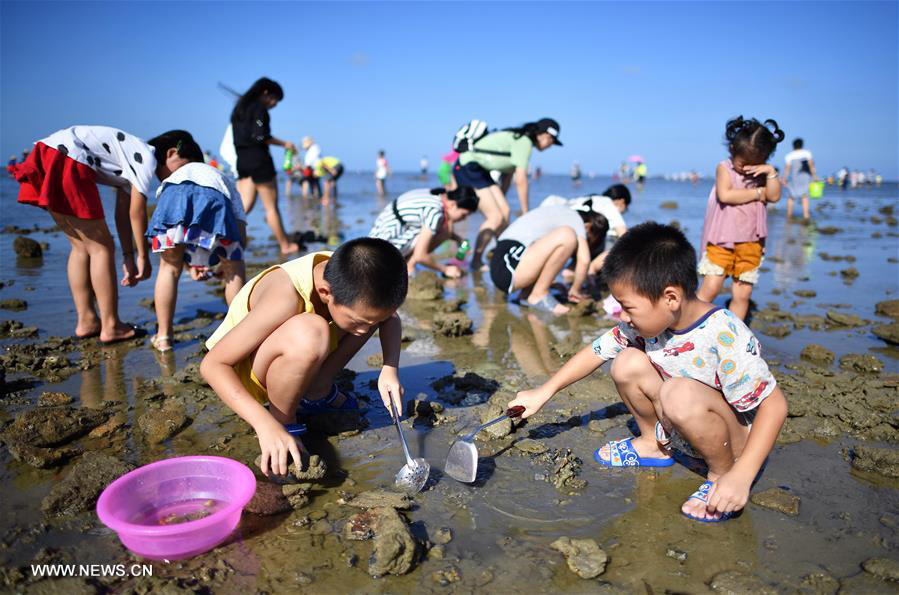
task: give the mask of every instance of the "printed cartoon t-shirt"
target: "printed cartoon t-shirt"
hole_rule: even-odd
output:
[[[776,382],[761,354],[761,345],[746,324],[727,309],[715,307],[693,325],[684,330],[675,332],[667,329],[658,337],[646,339],[637,335],[634,329],[624,322],[606,332],[593,342],[594,353],[605,360],[612,360],[627,347],[635,347],[644,351],[662,378],[683,377],[699,381],[722,392],[728,403],[739,413],[755,409],[774,389]]]

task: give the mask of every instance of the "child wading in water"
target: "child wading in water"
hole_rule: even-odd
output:
[[[747,326],[731,312],[696,298],[695,251],[681,232],[672,227],[650,222],[631,228],[611,249],[601,272],[622,309],[622,322],[576,354],[541,388],[520,392],[508,406],[525,405],[525,418],[537,412],[557,392],[596,371],[605,361],[615,359],[610,372],[621,398],[636,420],[641,436],[608,443],[593,454],[600,465],[616,467],[662,467],[674,465],[668,446],[708,463],[708,480],[682,504],[682,514],[705,523],[727,520],[746,504],[752,483],[772,449],[787,413],[786,400],[762,357],[759,343]]]
[[[741,116],[727,122],[725,135],[730,158],[717,164],[716,181],[708,200],[700,249],[703,254],[697,271],[705,277],[697,295],[702,300],[711,302],[720,291],[727,276],[733,277],[730,310],[741,319],[746,319],[753,287],[758,280],[759,270],[763,257],[765,240],[768,234],[766,203],[778,202],[781,194],[781,186],[776,169],[766,163],[785,136],[774,120],[766,120],[764,124],[755,119],[744,120]]]
[[[157,333],[151,340],[153,347],[162,352],[171,350],[174,312],[176,303],[178,284],[184,265],[188,266],[193,280],[205,280],[217,266],[224,282],[226,303],[230,303],[245,282],[245,269],[243,255],[246,219],[241,197],[234,184],[213,167],[204,163],[202,151],[188,132],[175,130],[154,139],[156,154],[160,156],[160,167],[167,166],[172,173],[164,179],[157,192],[157,206],[149,223],[146,235],[151,240],[153,252],[160,253],[161,259],[155,285],[154,298],[158,328]]]
[[[46,209],[66,235],[71,245],[67,269],[68,279],[77,314],[75,338],[98,337],[101,344],[110,344],[138,337],[147,333],[122,322],[118,315],[118,298],[115,267],[115,244],[107,225],[97,185],[111,186],[117,190],[114,219],[122,251],[123,286],[132,286],[150,277],[152,271],[145,236],[147,221],[146,199],[154,173],[161,179],[167,177],[173,164],[155,150],[155,144],[163,135],[148,142],[112,127],[76,125],[56,132],[37,142],[25,161],[15,166],[12,173],[20,185],[18,201]]]
[[[200,373],[226,404],[254,428],[261,446],[261,472],[282,475],[288,471],[288,452],[299,465],[301,442],[289,433],[287,426],[295,423],[297,415],[359,410],[356,400],[339,392],[332,379],[375,332],[379,330],[384,362],[377,386],[385,406],[392,396],[397,409],[401,411],[403,390],[397,375],[402,327],[396,311],[405,298],[409,281],[403,256],[391,243],[375,238],[358,238],[342,245],[334,252],[316,252],[267,269],[249,281],[231,303],[225,319],[206,344],[210,350],[201,364]]]

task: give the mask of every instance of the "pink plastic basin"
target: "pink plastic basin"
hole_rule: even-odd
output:
[[[243,508],[255,493],[256,483],[253,472],[245,465],[229,458],[213,456],[187,456],[158,461],[129,472],[111,483],[102,493],[97,504],[97,513],[101,521],[116,532],[124,546],[140,557],[162,560],[183,559],[208,551],[226,539],[238,524]],[[196,520],[177,521],[208,514]]]

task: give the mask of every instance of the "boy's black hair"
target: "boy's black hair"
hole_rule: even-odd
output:
[[[335,303],[349,307],[360,302],[375,309],[395,310],[404,302],[408,287],[408,276],[406,262],[399,250],[389,242],[376,238],[365,237],[351,240],[338,247],[326,264],[323,278],[329,283]]]
[[[778,143],[784,140],[785,134],[778,126],[775,120],[771,119],[765,120],[764,124],[754,118],[748,119],[739,116],[728,121],[726,125],[725,139],[731,158],[739,156],[746,160],[750,164],[761,164],[766,162],[774,152]]]
[[[183,158],[191,162],[204,162],[203,152],[190,133],[184,130],[170,130],[155,137],[146,142],[153,147],[155,156],[158,163],[163,162],[169,149],[176,148],[178,155]]]
[[[614,244],[606,258],[602,270],[603,279],[607,284],[620,283],[630,284],[638,294],[655,301],[661,298],[666,287],[673,286],[681,288],[687,297],[693,297],[697,289],[696,254],[693,247],[681,231],[671,226],[649,221],[631,228]]]
[[[802,138],[796,138],[795,140],[794,138],[792,145],[795,150],[802,149],[804,144],[804,142]]]
[[[430,191],[432,195],[437,195],[446,194],[448,199],[454,201],[459,208],[467,210],[472,213],[478,210],[479,200],[473,187],[465,185],[458,185],[455,189],[449,191],[442,187],[434,188]]]
[[[626,208],[631,204],[631,193],[625,184],[614,184],[606,189],[602,194],[607,197],[613,200],[624,200]]]

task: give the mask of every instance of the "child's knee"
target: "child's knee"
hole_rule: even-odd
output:
[[[687,378],[676,377],[666,380],[662,385],[659,396],[665,417],[678,426],[683,426],[702,412],[701,399],[697,399],[695,393],[697,381]]]
[[[327,357],[330,345],[330,330],[327,322],[320,316],[313,314],[300,314],[294,316],[285,322],[278,330],[278,340],[285,343],[280,346],[281,355],[301,366],[320,363]]]
[[[641,350],[634,348],[627,348],[616,356],[612,364],[610,374],[615,382],[620,382],[633,380],[648,371],[646,366],[651,366],[648,356]]]

